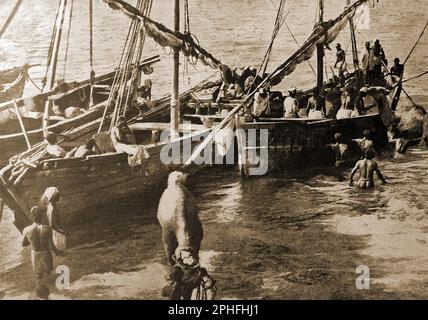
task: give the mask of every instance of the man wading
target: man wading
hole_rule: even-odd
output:
[[[369,189],[374,187],[374,172],[375,172],[384,185],[387,183],[380,170],[377,163],[373,159],[375,156],[373,149],[368,149],[365,153],[365,159],[358,161],[356,165],[352,171],[350,179],[350,185],[353,186],[353,179],[355,175],[358,171],[360,176],[356,186],[363,189]]]
[[[43,210],[39,207],[33,207],[30,212],[30,214],[34,222],[32,225],[24,229],[22,245],[25,247],[30,245],[31,249],[31,260],[34,272],[38,280],[40,280],[51,273],[53,269],[53,263],[52,250],[55,254],[59,254],[59,252],[52,243],[52,228],[49,226],[41,224],[43,219]]]

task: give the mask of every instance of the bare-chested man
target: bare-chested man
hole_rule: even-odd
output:
[[[356,165],[352,171],[350,179],[350,185],[353,186],[353,179],[356,173],[359,172],[359,180],[357,183],[357,187],[365,189],[369,189],[374,187],[374,174],[375,172],[384,185],[387,183],[380,170],[377,164],[373,159],[375,156],[373,149],[368,149],[365,153],[364,159],[358,161]]]
[[[341,133],[337,133],[333,136],[335,137],[336,143],[327,145],[335,154],[335,158],[336,160],[335,165],[336,167],[340,167],[348,165],[350,158],[348,145],[345,143]]]
[[[363,138],[361,139],[353,139],[352,141],[356,142],[358,145],[363,155],[364,155],[366,151],[370,149],[370,150],[374,151],[374,143],[371,137],[371,133],[370,130],[364,130],[363,133]]]
[[[31,259],[34,272],[36,275],[37,279],[41,279],[52,272],[53,268],[53,262],[52,251],[57,255],[59,252],[52,243],[52,228],[46,225],[42,225],[43,216],[43,212],[41,208],[36,206],[31,209],[30,214],[34,222],[33,224],[24,229],[22,245],[25,247],[31,245]]]

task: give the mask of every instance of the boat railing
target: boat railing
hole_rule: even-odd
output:
[[[128,156],[126,153],[110,152],[97,155],[92,155],[84,157],[63,158],[59,158],[47,159],[40,162],[40,166],[41,170],[46,170],[61,169],[77,167],[84,167],[103,164],[110,163],[117,163],[126,162],[127,164]]]

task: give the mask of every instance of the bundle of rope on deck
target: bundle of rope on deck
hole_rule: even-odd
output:
[[[163,295],[169,295],[172,300],[183,299],[190,299],[192,292],[196,289],[195,300],[208,300],[208,292],[212,293],[210,299],[214,299],[217,292],[216,281],[210,276],[205,268],[201,267],[199,263],[193,266],[186,265],[184,264],[174,256],[171,258],[175,261],[170,277],[173,282],[175,287],[174,291],[170,293],[164,292]]]

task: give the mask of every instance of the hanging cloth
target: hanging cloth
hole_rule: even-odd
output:
[[[236,128],[235,118],[232,118],[228,124],[215,135],[215,143],[217,151],[220,156],[226,156],[234,140],[235,126]]]

